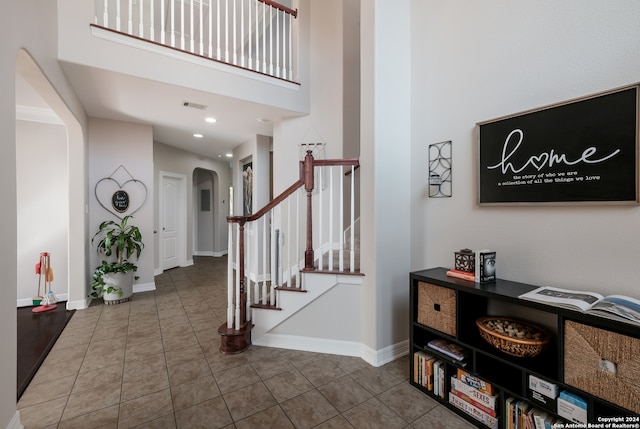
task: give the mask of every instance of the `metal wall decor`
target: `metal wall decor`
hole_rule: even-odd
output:
[[[452,197],[452,166],[451,141],[446,141],[429,145],[429,197],[437,198]]]
[[[114,214],[117,218],[122,219],[128,215],[132,215],[142,208],[147,198],[147,187],[142,181],[135,179],[123,165],[120,165],[111,175],[100,180],[96,183],[94,191],[98,203],[106,210]]]

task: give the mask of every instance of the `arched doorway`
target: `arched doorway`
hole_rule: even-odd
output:
[[[219,232],[216,227],[220,214],[219,212],[220,208],[217,202],[220,193],[218,176],[216,172],[210,170],[199,168],[193,170],[193,181],[194,203],[193,211],[194,215],[193,230],[194,256],[222,256],[219,247],[218,239]]]
[[[68,309],[84,308],[88,305],[86,207],[87,196],[85,155],[86,147],[81,126],[31,56],[25,50],[20,50],[17,56],[16,69],[16,109],[24,116],[16,120],[16,180],[18,184],[16,209],[18,221],[17,227],[18,304],[29,305],[29,299],[37,293],[37,282],[33,268],[41,251],[52,251],[52,265],[56,270],[52,290],[66,300]],[[26,120],[29,113],[33,119]],[[39,115],[41,120],[32,120]]]

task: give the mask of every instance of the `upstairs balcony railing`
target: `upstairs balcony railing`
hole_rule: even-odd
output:
[[[247,69],[270,76],[294,82],[296,78],[296,55],[294,51],[296,31],[295,22],[298,11],[271,0],[95,0],[95,26],[100,27],[216,61]]]

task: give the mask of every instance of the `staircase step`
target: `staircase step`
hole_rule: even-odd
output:
[[[264,309],[273,310],[277,310],[281,311],[283,309],[275,305],[261,304],[251,304],[250,307],[253,308]]]

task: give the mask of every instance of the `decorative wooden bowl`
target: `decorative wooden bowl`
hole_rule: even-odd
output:
[[[502,352],[517,357],[534,357],[540,354],[548,345],[550,341],[550,337],[544,329],[530,322],[506,317],[494,316],[487,316],[476,320],[480,335],[487,342]]]

